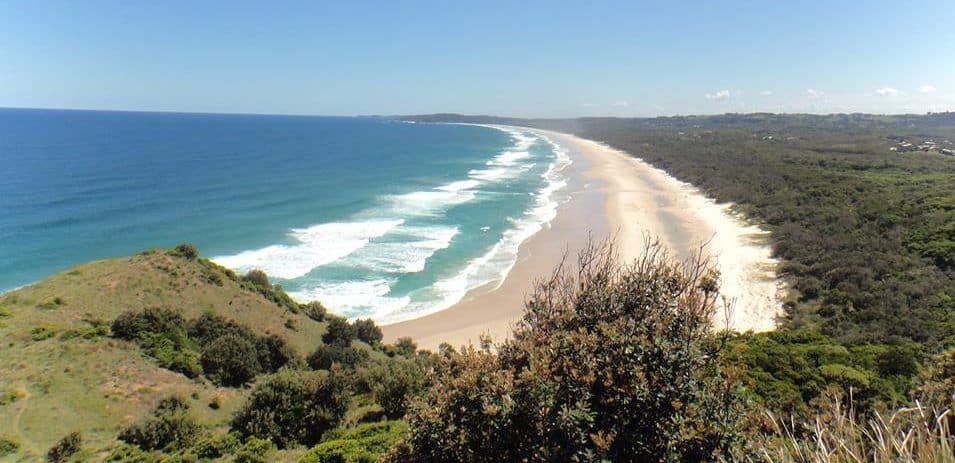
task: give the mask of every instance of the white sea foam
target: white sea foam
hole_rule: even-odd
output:
[[[240,271],[255,269],[264,270],[268,275],[284,279],[292,279],[304,276],[314,269],[342,258],[365,246],[372,239],[381,236],[403,223],[404,219],[374,220],[354,222],[337,222],[317,225],[302,229],[293,229],[288,235],[299,244],[287,245],[272,245],[259,249],[246,251],[230,256],[220,256],[212,259],[221,265]]]
[[[501,239],[486,253],[470,261],[459,271],[450,277],[437,281],[429,290],[430,296],[427,301],[412,302],[391,312],[376,310],[376,320],[383,323],[390,323],[418,317],[446,309],[461,300],[468,291],[493,283],[500,285],[516,263],[520,246],[525,241],[548,225],[556,216],[559,200],[554,194],[565,187],[566,183],[561,173],[572,161],[565,150],[546,137],[541,137],[551,145],[555,158],[542,175],[546,182],[545,186],[535,194],[535,204],[520,218],[511,220],[512,227],[505,231]],[[523,137],[520,142],[524,142],[528,137]]]
[[[367,268],[376,272],[402,274],[419,272],[425,269],[427,260],[437,251],[449,247],[452,239],[459,233],[458,227],[441,226],[400,226],[388,233],[385,237],[389,241],[379,241],[365,247],[351,255],[342,262],[346,266]]]
[[[290,296],[299,301],[307,301],[318,300],[333,310],[347,313],[349,309],[369,307],[374,307],[376,312],[389,313],[408,305],[410,298],[406,296],[402,297],[391,297],[385,296],[390,292],[394,279],[376,279],[365,281],[320,282],[300,291],[290,292]],[[357,318],[375,317],[375,314],[363,314]]]

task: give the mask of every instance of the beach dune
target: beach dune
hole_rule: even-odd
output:
[[[537,280],[547,277],[566,255],[573,256],[592,239],[597,241],[613,237],[621,259],[626,262],[638,257],[648,236],[660,240],[674,256],[684,259],[704,246],[704,252],[715,262],[721,273],[721,293],[730,309],[716,315],[715,326],[741,330],[765,331],[773,329],[782,309],[780,301],[783,289],[776,275],[776,261],[772,258],[766,232],[733,214],[728,204],[717,204],[695,188],[636,158],[600,143],[561,133],[532,129],[526,129],[548,138],[568,151],[574,163],[566,170],[568,200],[559,206],[555,220],[521,245],[517,261],[505,279],[471,291],[457,304],[446,310],[415,319],[384,326],[385,340],[389,342],[404,336],[412,337],[421,348],[432,349],[445,342],[455,347],[478,342],[483,334],[502,342],[522,315],[524,298]]]

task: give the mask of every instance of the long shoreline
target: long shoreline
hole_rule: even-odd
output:
[[[550,224],[521,244],[516,262],[503,282],[474,289],[452,307],[420,318],[383,326],[386,341],[406,336],[413,338],[420,347],[432,349],[445,342],[455,346],[478,343],[483,334],[498,342],[505,339],[522,315],[524,298],[536,281],[549,275],[566,255],[573,256],[591,238],[599,240],[614,235],[621,259],[629,261],[640,255],[646,235],[657,238],[677,257],[683,258],[704,244],[721,271],[722,292],[733,304],[727,320],[722,314],[713,322],[718,326],[728,326],[732,329],[762,331],[774,329],[776,319],[782,312],[780,300],[783,289],[775,274],[776,263],[772,258],[763,231],[731,213],[728,205],[718,205],[695,188],[636,158],[597,142],[562,133],[526,128],[520,128],[548,138],[567,151],[574,162],[567,169],[569,199],[558,207],[557,214]]]

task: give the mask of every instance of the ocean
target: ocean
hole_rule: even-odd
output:
[[[0,109],[0,291],[28,284],[79,263],[189,242],[195,244],[203,255],[239,272],[260,268],[299,301],[321,300],[331,311],[350,318],[372,318],[384,324],[417,317],[452,306],[470,289],[501,281],[516,261],[519,244],[550,223],[564,197],[566,152],[546,138],[526,131],[466,125],[418,124],[380,118],[366,118]]]

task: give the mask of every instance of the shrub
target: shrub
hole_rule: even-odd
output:
[[[140,422],[127,428],[120,433],[118,439],[147,451],[176,449],[186,447],[193,442],[202,428],[191,415],[188,410],[189,406],[185,400],[177,396],[171,396],[161,400],[151,415]]]
[[[350,346],[356,335],[355,327],[348,323],[346,319],[339,317],[328,317],[328,323],[326,328],[326,332],[322,335],[322,340],[324,344],[346,347]]]
[[[393,347],[394,353],[406,357],[413,357],[417,350],[417,346],[415,342],[409,337],[402,337],[397,339]]]
[[[223,434],[216,434],[207,436],[200,439],[191,447],[197,457],[204,459],[216,459],[232,453],[236,451],[240,444],[238,437],[233,433],[227,433]]]
[[[327,314],[327,310],[320,302],[316,301],[312,301],[304,305],[303,308],[305,315],[317,322],[321,322],[324,321]]]
[[[188,243],[183,243],[176,246],[173,250],[172,254],[177,256],[182,257],[188,260],[195,260],[199,255],[197,248],[193,245]]]
[[[274,451],[275,447],[273,443],[266,439],[260,439],[252,437],[247,440],[236,452],[235,457],[235,463],[266,463],[268,455]]]
[[[354,321],[353,325],[355,329],[357,339],[358,339],[370,345],[374,345],[380,342],[383,336],[382,331],[375,323],[373,320],[369,319],[360,320],[362,319]]]
[[[400,421],[390,421],[375,423],[363,424],[353,428],[340,428],[328,432],[323,442],[314,447],[301,457],[298,463],[321,463],[338,462],[359,463],[379,461],[380,457],[407,433],[407,425]]]
[[[271,290],[272,288],[267,275],[264,271],[256,269],[248,271],[244,277],[245,280],[250,282],[257,287]]]
[[[330,370],[333,364],[338,364],[348,368],[354,368],[368,360],[369,356],[366,351],[352,347],[343,347],[336,345],[321,345],[307,358],[307,362],[310,367],[317,370]]]
[[[148,308],[140,312],[134,311],[126,311],[119,315],[111,324],[111,330],[114,337],[137,342],[147,354],[156,359],[161,367],[182,373],[191,378],[197,377],[201,372],[193,346],[186,331],[186,323],[180,313],[172,310],[160,308]]]
[[[114,337],[127,340],[137,340],[145,333],[169,333],[184,330],[186,323],[179,312],[167,309],[153,307],[140,311],[126,311],[119,315],[111,324],[111,331]]]
[[[384,373],[378,377],[372,388],[375,400],[383,409],[387,417],[391,419],[399,419],[405,415],[408,404],[412,397],[423,389],[425,373],[411,364],[405,365],[395,362],[386,367]]]
[[[216,384],[233,387],[244,385],[262,371],[258,358],[258,353],[255,346],[245,337],[233,334],[227,334],[218,338],[203,348],[200,360],[204,374]]]
[[[256,337],[254,333],[248,328],[232,320],[211,312],[206,312],[188,324],[188,336],[193,339],[201,346],[205,346],[219,338],[226,335],[237,335],[251,339]]]
[[[337,426],[341,421],[347,408],[348,397],[344,390],[344,382],[335,373],[283,370],[260,383],[251,394],[247,402],[233,417],[232,428],[243,435],[268,439],[283,449],[295,444],[314,445],[320,440],[323,433]]]
[[[272,334],[267,336],[258,338],[256,343],[256,347],[258,351],[258,359],[263,371],[270,372],[274,372],[286,366],[294,367],[300,365],[301,359],[291,346],[289,346],[285,339],[277,335]]]
[[[30,333],[32,341],[40,341],[48,339],[53,337],[56,333],[56,331],[53,327],[45,325],[40,325],[42,326],[37,326],[31,329]]]
[[[451,356],[440,366],[434,386],[407,413],[411,432],[405,444],[412,448],[411,461],[454,462],[471,460],[490,461],[706,461],[725,454],[735,441],[739,412],[735,382],[722,371],[717,359],[719,342],[710,329],[718,298],[714,290],[716,275],[706,262],[695,261],[679,264],[670,261],[660,245],[648,244],[644,256],[631,266],[621,267],[610,247],[591,247],[580,254],[578,270],[559,269],[552,278],[539,284],[529,298],[523,319],[513,333],[513,339],[499,346],[499,352],[469,348]]]
[[[72,432],[56,443],[48,452],[46,456],[48,462],[59,463],[66,462],[70,457],[79,452],[82,446],[82,437],[80,433],[76,432]]]
[[[12,454],[17,452],[20,446],[19,442],[13,438],[9,436],[0,436],[0,457]]]

